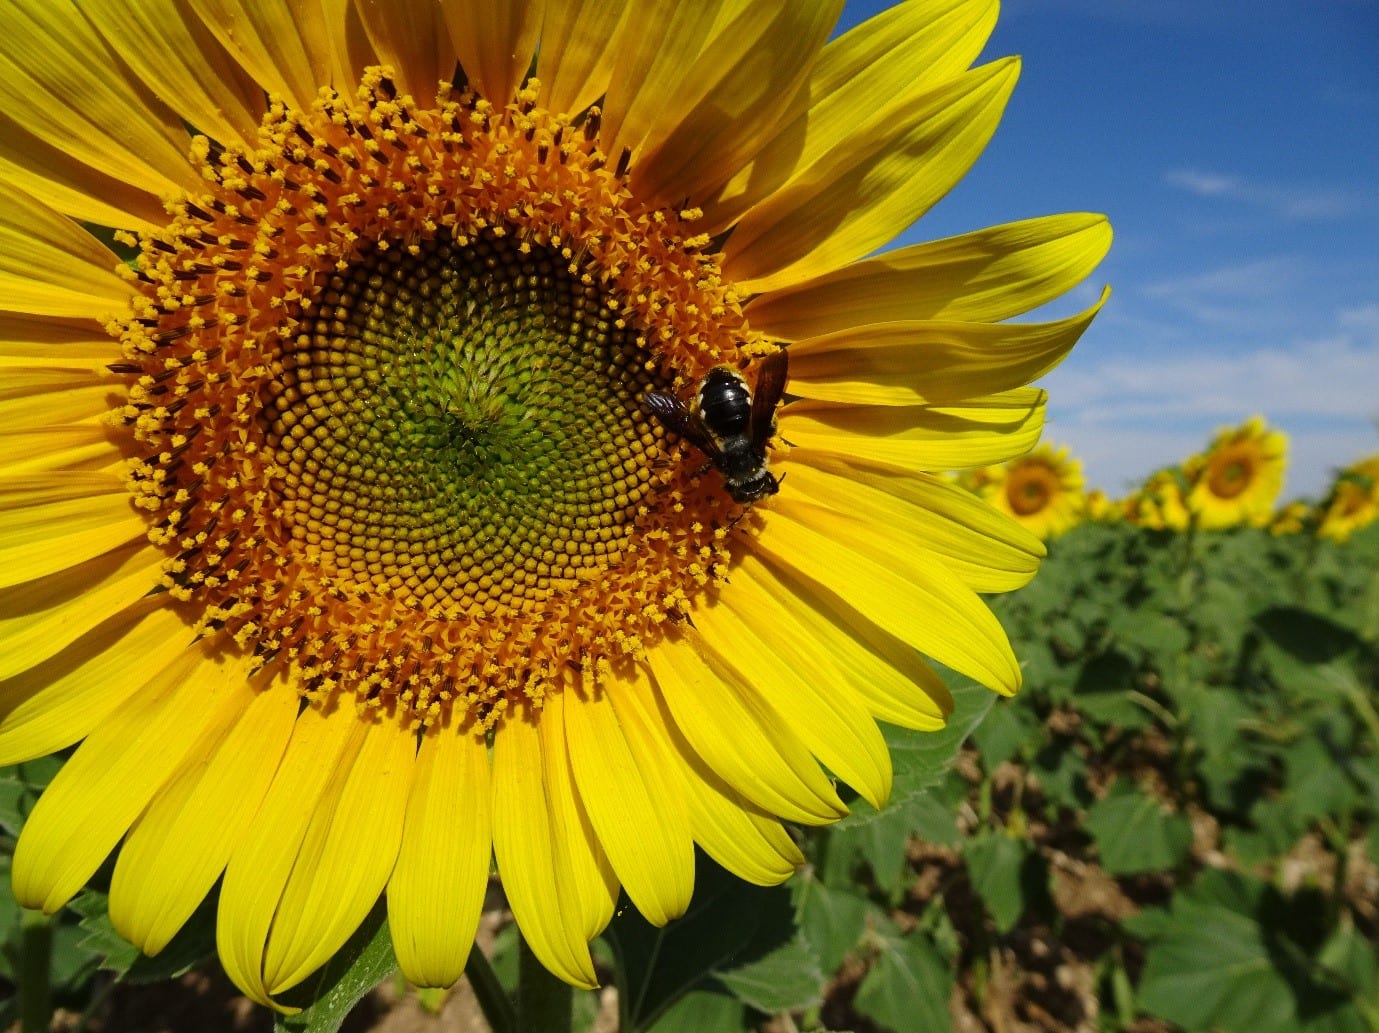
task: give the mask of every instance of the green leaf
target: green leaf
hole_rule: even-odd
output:
[[[1096,842],[1103,867],[1111,874],[1120,875],[1173,869],[1183,861],[1192,843],[1191,824],[1184,815],[1169,812],[1161,802],[1151,795],[1121,782],[1106,798],[1094,804],[1087,814],[1085,826]]]
[[[1327,952],[1317,938],[1320,909],[1315,894],[1285,900],[1273,887],[1236,873],[1208,869],[1193,887],[1174,894],[1166,921],[1136,924],[1133,930],[1149,939],[1137,1000],[1145,1011],[1193,1031],[1218,1030],[1252,1033],[1297,1033],[1325,1030],[1335,1033],[1360,1033],[1364,1028],[1346,992],[1337,987],[1333,974],[1313,960]],[[1338,956],[1347,948],[1335,948]]]
[[[827,978],[820,961],[819,954],[808,940],[796,938],[754,962],[715,971],[716,981],[739,1000],[760,1012],[768,1014],[812,1007],[821,1003],[823,986]]]
[[[1298,819],[1302,821],[1329,815],[1339,815],[1348,811],[1359,801],[1355,783],[1348,777],[1349,751],[1328,736],[1313,734],[1298,741],[1284,751],[1283,757],[1287,770],[1287,800]]]
[[[697,990],[684,995],[649,1028],[650,1033],[735,1033],[749,1029],[745,1009],[742,1003],[723,993],[703,990]]]
[[[1327,665],[1343,663],[1351,659],[1361,644],[1353,631],[1308,610],[1294,606],[1271,606],[1255,616],[1254,623],[1263,636],[1262,656],[1274,681],[1289,698],[1310,703],[1317,697],[1332,699],[1338,696],[1337,683],[1324,671]]]
[[[280,996],[281,1003],[302,1008],[300,1013],[290,1016],[276,1015],[274,1029],[280,1033],[334,1033],[339,1030],[353,1007],[376,986],[396,971],[397,965],[392,949],[385,905],[380,900],[356,932],[325,966],[313,975],[308,983]]]
[[[100,967],[116,973],[121,981],[136,984],[151,984],[173,980],[213,957],[216,953],[215,930],[217,903],[214,893],[203,902],[168,944],[155,956],[146,956],[116,932],[109,918],[107,894],[87,887],[68,906],[80,916],[81,948],[100,959]]]
[[[993,705],[985,718],[975,729],[972,737],[979,751],[984,770],[990,773],[1003,762],[1016,756],[1026,744],[1037,744],[1039,733],[1037,723],[1027,707],[1018,700],[999,700]]]
[[[1257,921],[1224,907],[1174,897],[1171,923],[1149,946],[1138,992],[1138,1004],[1150,1013],[1191,1030],[1224,1029],[1268,1033],[1295,1029],[1292,994],[1287,982],[1274,967]]]
[[[807,872],[796,877],[794,889],[796,912],[801,932],[817,952],[819,964],[826,973],[836,971],[861,938],[866,928],[868,916],[874,912],[873,905],[856,889],[842,889],[829,887]]]
[[[28,762],[0,768],[0,823],[14,835],[18,834],[42,791],[61,768],[64,760],[59,756],[46,756]]]
[[[1244,865],[1255,865],[1270,862],[1282,856],[1295,844],[1304,831],[1286,800],[1261,799],[1251,808],[1248,815],[1250,827],[1244,828],[1233,826],[1225,830],[1225,842],[1230,852]]]
[[[1160,671],[1176,657],[1187,650],[1191,641],[1190,633],[1180,620],[1167,614],[1141,608],[1117,608],[1108,614],[1109,627],[1119,645],[1150,660]]]
[[[1149,714],[1128,694],[1136,689],[1136,667],[1126,655],[1116,650],[1092,658],[1084,664],[1075,684],[1075,702],[1083,713],[1098,722],[1130,729],[1142,728],[1150,723]]]
[[[1004,934],[1012,929],[1030,904],[1047,892],[1047,872],[1042,858],[1031,852],[1028,843],[1000,832],[988,832],[968,842],[963,854],[973,889],[990,913],[998,931]]]
[[[935,732],[920,732],[889,725],[881,726],[891,754],[894,774],[890,805],[902,804],[924,793],[940,781],[956,757],[961,746],[987,714],[996,698],[995,694],[982,686],[941,669],[954,699],[954,709],[945,728]],[[852,806],[853,813],[843,819],[835,828],[866,819],[868,812],[875,813],[863,800]]]
[[[894,1033],[927,1033],[950,1028],[951,1022],[947,1004],[955,982],[948,964],[926,935],[916,934],[901,938],[887,938],[872,967],[861,982],[853,1002],[854,1009]]]
[[[695,895],[686,915],[662,928],[653,927],[632,907],[623,908],[604,933],[616,956],[623,1032],[634,1033],[649,1029],[672,1004],[691,989],[707,987],[707,980],[761,959],[790,942],[795,937],[794,913],[788,887],[755,887],[736,878],[700,854],[697,862]]]

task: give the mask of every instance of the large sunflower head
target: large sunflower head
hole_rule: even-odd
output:
[[[1085,507],[1084,481],[1081,462],[1070,456],[1068,448],[1044,444],[1026,455],[1001,465],[987,468],[978,493],[988,502],[1045,541],[1075,526],[1081,518]]]
[[[1220,430],[1205,453],[1190,458],[1183,466],[1189,485],[1187,500],[1189,508],[1197,525],[1205,529],[1218,529],[1240,525],[1263,527],[1268,523],[1281,490],[1287,461],[1287,438],[1282,432],[1268,429],[1261,417],[1255,416],[1239,427]]]
[[[840,3],[508,4],[146,0],[128,5],[19,0],[0,46],[0,322],[3,560],[0,763],[81,744],[29,817],[14,859],[15,892],[26,906],[58,909],[120,843],[109,900],[116,928],[147,952],[160,951],[218,880],[221,960],[245,993],[264,1003],[314,972],[385,892],[402,971],[420,985],[452,983],[465,963],[494,854],[511,909],[538,958],[571,983],[595,982],[587,942],[608,922],[621,889],[657,924],[688,906],[696,844],[746,880],[778,882],[802,860],[781,822],[828,823],[846,812],[833,777],[879,805],[891,781],[877,720],[939,728],[951,702],[922,652],[1002,693],[1016,690],[1020,668],[981,596],[1028,582],[1044,550],[1032,534],[930,471],[1000,462],[1030,449],[1042,429],[1044,394],[1025,385],[1060,361],[1101,306],[1051,323],[1008,323],[1088,276],[1111,242],[1104,217],[1078,214],[1037,219],[865,258],[934,204],[970,166],[994,129],[1019,67],[1012,59],[971,67],[995,21],[992,0],[912,1],[830,41]]]
[[[1325,499],[1317,507],[1317,535],[1338,542],[1347,541],[1354,532],[1379,519],[1379,454],[1356,462],[1338,473]]]

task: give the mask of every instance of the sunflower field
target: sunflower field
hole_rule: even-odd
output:
[[[1116,502],[1084,494],[1080,466],[1065,450],[1044,446],[1004,467],[963,472],[959,479],[1050,541],[1048,558],[1030,586],[992,601],[1025,667],[1023,692],[1006,700],[947,670],[956,710],[941,734],[886,731],[896,770],[890,803],[881,811],[849,793],[850,816],[830,827],[796,832],[808,863],[787,886],[752,887],[700,856],[691,912],[660,929],[623,905],[593,951],[605,989],[575,992],[575,1027],[595,1033],[784,1033],[795,1030],[919,1033],[932,1030],[1355,1031],[1379,1029],[1379,821],[1379,482],[1368,459],[1340,472],[1321,502],[1275,507],[1286,448],[1282,436],[1253,420]],[[13,1024],[38,986],[60,1029],[135,1029],[156,1013],[167,1029],[256,1028],[214,965],[213,909],[205,906],[158,958],[143,957],[116,934],[106,914],[107,870],[52,923],[25,915],[7,894],[0,902],[0,974],[11,993],[0,1019]],[[480,930],[495,982],[447,992],[410,989],[396,977],[384,913],[377,910],[300,1001],[306,1011],[277,1019],[280,1030],[372,1029],[523,1030],[505,1000],[519,982],[516,931],[494,892]],[[4,868],[28,809],[63,761],[57,756],[0,771],[0,822],[6,830]]]

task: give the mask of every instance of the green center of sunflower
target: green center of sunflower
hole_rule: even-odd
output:
[[[469,92],[420,108],[373,68],[353,102],[326,90],[312,113],[275,106],[265,118],[260,150],[238,153],[198,141],[211,191],[178,204],[167,229],[141,238],[134,317],[111,328],[123,340],[130,395],[116,415],[131,432],[135,503],[150,514],[150,538],[168,551],[163,584],[202,634],[227,635],[268,663],[284,664],[310,700],[352,694],[361,706],[403,706],[421,723],[473,715],[495,723],[513,702],[541,699],[575,667],[590,673],[635,656],[727,568],[726,528],[742,515],[698,456],[673,443],[644,407],[648,391],[688,393],[708,369],[724,361],[742,367],[765,348],[684,213],[641,202],[628,189],[626,161],[612,168],[599,148],[596,110],[579,124],[535,107],[535,83],[502,110]]]
[[[653,487],[644,443],[657,435],[641,401],[650,390],[667,390],[667,383],[648,372],[635,332],[622,327],[597,286],[579,280],[549,247],[522,249],[503,238],[479,238],[462,247],[440,236],[411,254],[401,248],[376,252],[333,279],[315,316],[283,355],[284,376],[270,386],[269,435],[287,472],[281,493],[291,534],[320,548],[322,562],[333,574],[416,598],[427,606],[457,603],[465,608],[528,607],[604,568],[626,548],[635,515]]]

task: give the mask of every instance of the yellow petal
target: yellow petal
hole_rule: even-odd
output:
[[[0,453],[6,471],[12,474],[34,475],[63,470],[96,470],[121,461],[121,454],[111,441],[109,428],[100,422],[82,424],[50,425],[28,433],[0,429]]]
[[[863,119],[814,166],[747,212],[724,244],[723,272],[743,294],[768,292],[830,272],[882,246],[936,203],[971,167],[996,128],[1018,74],[1018,60],[1006,59],[978,68],[932,90],[905,108]]]
[[[608,3],[603,0],[567,0],[561,3],[548,4],[542,31],[536,69],[540,85],[538,104],[558,113],[574,114],[583,111],[606,92],[615,52],[612,45],[617,36],[620,22],[635,10],[632,5]]]
[[[511,100],[525,79],[536,49],[546,5],[545,0],[507,0],[501,4],[488,0],[453,0],[443,6],[451,40],[469,83],[484,97],[500,108]]]
[[[309,828],[323,803],[335,799],[364,737],[365,726],[352,706],[335,706],[326,714],[314,706],[304,709],[296,719],[285,754],[262,803],[242,840],[233,846],[222,883],[216,927],[218,954],[227,974],[246,995],[264,1006],[274,1007],[264,969],[265,950],[281,904],[284,888],[292,875]]]
[[[133,507],[128,493],[116,478],[94,473],[72,473],[61,479],[14,477],[0,481],[0,576],[0,587],[7,587],[64,570],[144,537],[149,524]],[[91,493],[86,497],[69,498],[69,494]],[[42,483],[51,486],[50,492],[38,488]]]
[[[0,114],[0,188],[21,187],[37,200],[55,211],[85,222],[137,231],[153,232],[166,223],[166,212],[159,197],[138,185],[103,173],[27,129],[4,114]]]
[[[1010,591],[1028,584],[1046,551],[1039,539],[1014,521],[962,489],[928,475],[896,476],[832,465],[830,473],[801,462],[787,465],[788,489],[802,497],[846,515],[864,514],[866,526],[858,531],[873,543],[873,552],[895,552],[898,563],[921,562],[931,554],[975,591],[986,593]]]
[[[934,560],[904,571],[895,558],[870,554],[862,522],[805,502],[781,499],[767,514],[767,526],[753,545],[772,566],[788,570],[878,626],[942,663],[995,690],[1011,695],[1020,685],[1020,671],[1003,628],[979,597]],[[852,547],[855,532],[863,546]]]
[[[44,316],[74,317],[98,320],[127,312],[131,289],[114,271],[119,260],[93,237],[75,223],[11,186],[0,199],[0,310]]]
[[[999,324],[944,321],[910,321],[869,324],[798,342],[790,347],[790,393],[812,399],[850,404],[903,405],[951,401],[1012,389],[1038,379],[1062,361],[1109,296],[1106,290],[1096,304],[1076,315],[1052,322],[1027,324]]]
[[[137,186],[154,196],[199,188],[199,179],[188,160],[189,138],[181,120],[137,81],[127,80],[119,59],[71,0],[11,0],[6,9],[5,33],[0,34],[0,108],[25,129],[109,177]],[[22,153],[10,156],[23,164]]]
[[[398,855],[416,753],[416,736],[404,716],[359,714],[350,702],[341,707],[365,729],[356,749],[343,754],[333,782],[314,811],[274,917],[263,964],[264,985],[271,995],[296,986],[326,962],[353,934],[382,894]]]
[[[1105,215],[1072,213],[1017,222],[891,251],[856,262],[805,283],[764,294],[752,301],[749,311],[753,327],[772,337],[791,341],[828,334],[863,324],[911,320],[999,321],[1027,312],[1059,296],[1085,279],[1108,252],[1113,236]]]
[[[193,636],[189,625],[157,597],[143,600],[110,617],[58,655],[0,683],[0,764],[13,764],[50,753],[84,737],[150,679],[150,673],[174,663],[180,654],[191,647]]]
[[[828,43],[810,71],[809,78],[770,138],[717,195],[704,203],[703,231],[717,234],[733,224],[746,210],[815,164],[855,130],[863,116],[883,118],[932,87],[962,72],[976,59],[996,22],[996,0],[914,0],[889,8]]]
[[[144,543],[136,543],[84,564],[71,567],[0,593],[0,680],[7,679],[54,655],[113,615],[121,612],[158,586],[164,556]]]
[[[451,42],[442,5],[429,0],[358,0],[356,5],[370,42],[381,63],[392,67],[395,80],[401,92],[412,95],[419,104],[430,106],[436,99],[439,82],[452,82],[458,55]]]
[[[789,613],[805,632],[802,641],[812,643],[814,659],[823,670],[830,663],[844,674],[875,717],[904,727],[928,731],[943,727],[954,703],[945,684],[913,647],[886,632],[849,607],[841,607],[808,584],[769,568],[753,552],[742,555],[732,577],[734,586],[744,583],[760,597],[793,600]]]
[[[417,986],[449,986],[461,977],[472,946],[483,905],[492,856],[491,784],[488,751],[481,729],[458,728],[431,726],[423,736],[408,804],[401,848],[387,892],[389,921],[394,948],[403,974]]]
[[[84,376],[79,383],[67,382],[59,387],[36,394],[25,394],[10,398],[0,397],[0,434],[7,435],[16,434],[15,441],[19,440],[18,432],[24,432],[39,428],[78,424],[95,425],[110,412],[112,396],[109,384],[91,383]]]
[[[776,610],[758,596],[749,599],[732,583],[724,588],[718,601],[695,607],[691,617],[705,644],[722,665],[731,667],[740,675],[742,691],[757,694],[802,743],[834,773],[879,809],[889,796],[892,774],[888,747],[862,701],[844,681],[808,664],[809,642],[796,641],[789,626],[772,622]],[[751,603],[765,604],[765,609],[755,609]]]
[[[675,93],[660,111],[660,121],[651,126],[635,162],[631,182],[635,194],[673,204],[684,198],[702,198],[733,175],[761,146],[785,110],[791,105],[843,7],[839,0],[803,5],[749,4],[719,32],[685,77],[686,88]]]
[[[570,792],[572,787],[563,740],[510,713],[495,737],[493,756],[493,831],[496,860],[506,896],[526,942],[545,968],[573,985],[592,988],[598,984],[589,952],[589,902],[601,890],[598,885],[585,886],[581,874],[600,867],[593,835]],[[551,723],[550,707],[559,695],[548,697],[540,721]],[[617,884],[605,883],[603,890],[610,899],[610,915]]]
[[[162,950],[206,897],[257,811],[283,755],[299,709],[299,697],[287,684],[273,684],[267,675],[251,678],[249,663],[240,660],[241,676],[228,690],[230,721],[206,727],[178,770],[135,823],[120,852],[112,878],[109,901],[110,917],[117,932],[151,956]]]
[[[682,90],[689,67],[686,55],[698,55],[711,35],[716,17],[722,5],[720,0],[659,0],[639,4],[634,15],[623,19],[617,36],[610,46],[614,61],[602,107],[601,139],[606,153],[616,161],[625,148],[635,152],[663,111]]]
[[[903,472],[951,470],[1005,461],[1032,449],[1042,433],[1046,395],[1040,389],[1022,388],[967,402],[926,406],[836,407],[828,403],[796,402],[785,406],[780,415],[781,435],[800,453],[816,452]]]
[[[160,97],[170,99],[179,115],[199,131],[223,143],[241,142],[249,146],[257,146],[257,126],[267,106],[262,92],[182,0],[124,0],[116,4],[90,4],[82,7],[85,14],[134,73]]]
[[[148,673],[142,688],[99,725],[68,760],[40,798],[25,823],[12,860],[15,897],[23,906],[41,908],[49,915],[65,904],[93,874],[157,791],[164,785],[205,728],[232,720],[239,697],[233,692],[242,677],[241,665],[213,660],[214,646],[199,646],[184,650],[169,666]]]
[[[358,48],[367,38],[352,6],[345,0],[325,0],[319,3],[303,3],[298,0],[188,0],[208,30],[251,78],[268,93],[282,96],[300,110],[309,111],[320,87],[333,86],[349,96],[370,56]]]
[[[760,699],[742,691],[736,675],[711,666],[686,636],[668,635],[648,652],[647,661],[666,709],[690,746],[724,782],[768,813],[805,824],[822,824],[835,821],[848,811],[806,747]]]
[[[664,760],[654,754],[654,744],[635,737],[636,728],[625,729],[608,695],[594,690],[587,699],[571,693],[563,701],[567,745],[575,781],[593,828],[616,874],[633,903],[652,925],[660,926],[684,913],[693,891],[694,875],[693,843],[681,802],[670,798],[657,766]]]
[[[644,668],[639,665],[608,680],[605,688],[642,768],[661,777],[667,806],[683,810],[693,836],[711,857],[735,874],[758,885],[774,885],[789,877],[805,860],[780,823],[757,808],[722,782],[704,763],[677,731],[670,716],[664,709]]]

